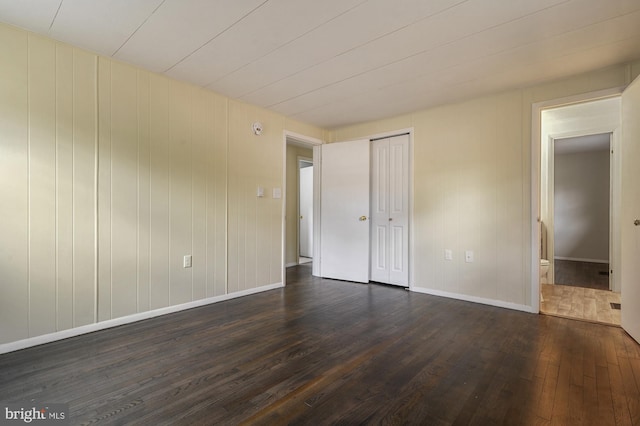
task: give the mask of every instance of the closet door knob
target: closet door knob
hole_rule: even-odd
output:
[[[367,219],[367,217],[363,215],[364,216],[362,216],[358,219],[361,221],[366,221]]]
[[[639,226],[640,225],[640,221],[639,219],[635,219],[637,220],[634,220],[634,224],[635,226]]]

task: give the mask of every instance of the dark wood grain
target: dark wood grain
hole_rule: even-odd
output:
[[[0,356],[0,402],[62,402],[69,403],[73,424],[207,425],[218,424],[389,424],[474,425],[501,424],[631,425],[640,423],[640,347],[620,328],[524,313],[415,293],[391,286],[355,284],[310,277],[310,264],[287,269],[287,287],[81,336]]]

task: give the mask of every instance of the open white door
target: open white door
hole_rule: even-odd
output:
[[[322,146],[321,163],[321,243],[320,252],[321,260],[320,275],[324,277],[350,281],[369,282],[369,181],[370,165],[369,140],[354,141],[328,144]]]
[[[640,77],[636,79],[622,94],[622,174],[621,197],[622,201],[621,222],[621,286],[622,326],[634,339],[640,343],[640,189],[637,185],[640,185]]]

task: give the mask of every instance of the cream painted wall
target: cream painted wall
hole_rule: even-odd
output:
[[[99,62],[98,83],[99,95],[99,184],[98,191],[99,243],[99,321],[218,295],[226,294],[226,253],[227,99],[213,93],[100,57]],[[193,255],[193,267],[185,269],[182,263],[183,255]]]
[[[229,101],[229,220],[228,224],[229,240],[228,286],[231,293],[272,283],[282,282],[281,270],[282,200],[272,198],[272,188],[282,187],[283,156],[282,151],[282,134],[285,123],[283,116],[235,101]],[[251,129],[251,123],[256,120],[260,121],[266,126],[261,136],[254,135]],[[265,188],[265,195],[262,199],[256,196],[258,186]]]
[[[79,50],[5,26],[0,26],[0,123],[0,251],[0,343],[92,323],[95,316],[95,219],[94,200],[96,128],[95,57]]]
[[[302,157],[313,158],[313,150],[289,144],[286,146],[286,222],[285,265],[297,264],[298,260],[298,205],[299,177],[297,160],[299,156]]]
[[[602,70],[524,89],[515,90],[383,120],[336,129],[331,132],[330,141],[350,140],[409,127],[414,127],[413,186],[414,203],[413,218],[414,251],[413,256],[414,290],[429,292],[527,310],[532,306],[531,285],[531,113],[533,103],[627,85],[640,70],[639,62]],[[474,250],[475,263],[464,263],[464,250]],[[454,261],[444,261],[444,249],[453,249]]]
[[[284,130],[320,139],[329,137],[326,131],[244,103],[65,45],[0,23],[0,157],[0,279],[0,344],[30,338],[189,302],[282,283],[282,199],[273,199],[272,190],[283,185]],[[253,135],[250,125],[260,120],[266,128],[260,137]],[[193,255],[193,268],[182,268],[183,255]],[[257,185],[265,188],[265,198],[256,198]]]

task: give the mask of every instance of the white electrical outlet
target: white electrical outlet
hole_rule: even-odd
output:
[[[470,263],[474,262],[474,252],[470,250],[466,250],[468,251],[465,251],[465,262]]]
[[[451,249],[445,249],[445,260],[451,261],[452,259],[453,261],[453,253]]]
[[[192,255],[185,255],[183,261],[183,267],[186,268],[191,268],[192,266]]]

